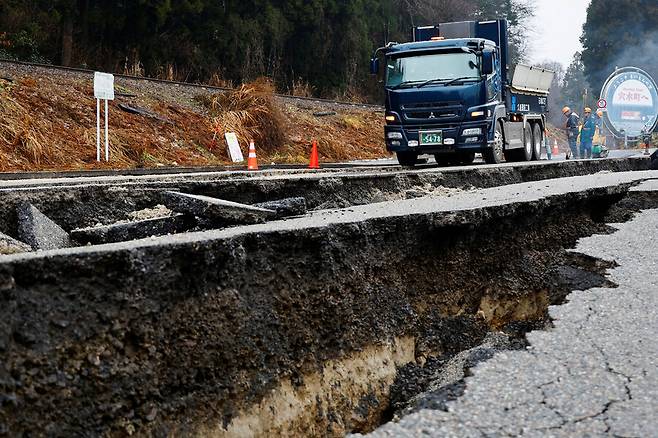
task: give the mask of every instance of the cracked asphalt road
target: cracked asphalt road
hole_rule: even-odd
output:
[[[596,235],[582,240],[575,251],[606,260],[614,260],[619,266],[609,271],[609,279],[620,286],[614,289],[596,288],[585,291],[573,291],[566,304],[549,308],[555,327],[548,331],[537,331],[527,334],[530,345],[526,350],[500,353],[473,369],[464,396],[448,405],[448,412],[424,410],[406,417],[396,424],[390,423],[371,433],[372,437],[458,436],[463,437],[496,436],[602,436],[643,437],[658,436],[658,259],[655,252],[658,247],[658,210],[648,210],[637,215],[630,223],[612,225],[619,230],[611,235]],[[645,182],[646,190],[658,190],[656,182]]]

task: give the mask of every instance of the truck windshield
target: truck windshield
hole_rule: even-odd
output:
[[[403,57],[388,57],[386,81],[386,87],[398,88],[406,86],[414,86],[429,81],[438,84],[444,81],[453,84],[458,83],[457,78],[461,81],[472,80],[480,80],[477,55],[470,53],[460,52],[462,53],[445,53]]]

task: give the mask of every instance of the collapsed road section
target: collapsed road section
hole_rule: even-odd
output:
[[[607,173],[510,185],[441,196],[436,194],[314,212],[277,221],[275,206],[255,206],[249,213],[273,217],[269,222],[181,233],[162,237],[10,255],[0,257],[0,393],[2,397],[0,429],[4,434],[203,436],[341,436],[350,432],[369,432],[391,417],[391,390],[401,369],[412,365],[421,368],[482,344],[494,330],[507,338],[505,349],[523,343],[523,332],[546,324],[548,305],[558,303],[579,284],[606,285],[598,262],[565,253],[582,237],[611,231],[605,222],[610,213],[622,219],[633,208],[621,208],[633,185],[657,176],[653,171]],[[67,231],[78,223],[62,221],[64,214],[54,220]],[[11,231],[12,219],[4,221],[5,231]],[[208,220],[209,206],[198,213]],[[166,196],[180,198],[180,190]]]
[[[658,234],[658,180],[651,180],[631,189],[631,194],[621,203],[645,209],[628,222],[615,224],[611,234],[601,234],[582,239],[574,251],[609,263],[607,279],[614,283],[614,290],[597,287],[582,287],[569,295],[567,304],[550,308],[553,327],[548,331],[535,331],[527,335],[529,346],[524,350],[500,354],[473,369],[464,395],[456,401],[439,406],[435,401],[444,399],[441,388],[427,389],[421,397],[427,409],[404,417],[396,424],[389,424],[377,430],[371,437],[457,436],[461,437],[500,436],[552,436],[556,437],[605,436],[645,437],[658,435],[658,402],[656,358],[658,354],[658,273],[655,256]]]

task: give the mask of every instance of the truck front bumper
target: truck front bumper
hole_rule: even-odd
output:
[[[486,149],[491,143],[490,135],[491,121],[477,121],[433,126],[409,127],[401,125],[385,125],[385,138],[387,150],[392,152],[413,151],[420,153],[448,153],[461,151],[466,152],[480,152]],[[443,144],[438,145],[426,145],[420,144],[420,131],[442,131]]]

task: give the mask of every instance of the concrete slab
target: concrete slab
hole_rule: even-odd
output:
[[[72,230],[71,237],[76,241],[83,245],[87,243],[96,244],[112,243],[145,238],[153,236],[160,236],[182,232],[190,229],[195,226],[195,221],[192,217],[182,214],[176,214],[172,216],[129,222]]]
[[[305,198],[301,197],[296,197],[292,198],[289,198],[267,202],[254,204],[254,207],[257,207],[275,211],[278,218],[293,216],[300,216],[307,213],[307,204]]]
[[[206,196],[189,194],[171,191],[163,192],[162,199],[163,203],[169,208],[174,211],[190,214],[215,224],[220,225],[251,224],[262,223],[277,216],[277,211],[219,199]]]
[[[31,246],[34,250],[48,250],[64,248],[72,246],[68,233],[30,203],[20,203],[17,208],[19,238]]]
[[[13,238],[3,233],[0,233],[0,254],[14,254],[28,252],[32,251],[32,248],[28,245]]]

